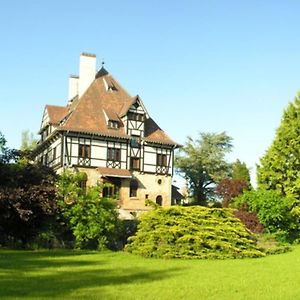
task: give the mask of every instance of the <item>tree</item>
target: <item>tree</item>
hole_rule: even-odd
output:
[[[230,206],[239,209],[244,207],[246,205],[249,211],[257,214],[257,216],[260,222],[269,233],[276,233],[288,240],[292,240],[299,237],[300,227],[300,208],[294,198],[284,197],[278,192],[274,190],[263,190],[259,189],[244,192],[243,194],[233,199]]]
[[[20,157],[21,153],[19,150],[14,149],[10,149],[6,147],[6,140],[1,131],[0,134],[0,165],[7,164],[11,162],[14,162]]]
[[[226,153],[230,152],[232,147],[231,143],[232,139],[224,132],[220,133],[200,133],[198,138],[194,140],[189,136],[184,147],[180,150],[180,154],[176,157],[175,164],[179,172],[186,180],[195,202],[201,205],[205,205],[208,198],[214,195],[214,186],[222,179],[228,176],[229,172],[230,166],[225,160]]]
[[[37,139],[35,138],[33,133],[28,130],[24,130],[23,132],[22,130],[22,137],[20,150],[25,151],[32,150],[36,147],[37,143]]]
[[[3,134],[2,133],[1,131],[0,134],[0,153],[1,155],[4,150],[4,146],[5,148],[6,141]]]
[[[244,180],[238,179],[225,178],[218,184],[216,188],[216,192],[222,199],[223,200],[222,205],[224,207],[229,207],[229,202],[230,204],[231,199],[241,194],[245,190],[247,190],[249,186]]]
[[[56,204],[55,183],[56,175],[52,170],[44,166],[29,164],[25,165],[16,163],[10,163],[4,160],[0,164],[0,243],[6,245],[8,242],[10,246],[18,245],[25,247],[37,237],[39,233],[46,229],[50,222],[54,220],[55,216],[58,212],[58,208]],[[13,160],[18,160],[18,157],[14,157]]]
[[[231,172],[230,177],[222,179],[219,183],[216,188],[216,194],[222,198],[222,207],[228,207],[231,199],[243,193],[244,190],[248,190],[251,187],[249,170],[244,162],[243,163],[239,160],[235,160],[237,161],[231,164]]]
[[[59,203],[62,209],[63,214],[75,238],[76,248],[94,248],[103,249],[114,243],[118,228],[119,223],[118,218],[118,214],[116,210],[116,203],[113,199],[100,197],[101,186],[89,187],[85,189],[80,188],[80,183],[85,173],[78,173],[64,172],[60,177],[58,184],[58,195]]]
[[[298,93],[293,103],[289,103],[283,114],[280,126],[278,128],[273,142],[260,161],[260,164],[257,169],[258,186],[263,189],[278,191],[282,196],[291,196],[297,199],[300,199],[300,133],[300,93]]]
[[[233,180],[241,180],[245,182],[248,186],[249,187],[251,186],[250,179],[250,173],[248,168],[247,167],[245,162],[241,162],[238,158],[233,164],[232,162],[232,176],[231,176]]]

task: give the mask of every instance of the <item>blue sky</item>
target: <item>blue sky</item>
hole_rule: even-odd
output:
[[[255,165],[272,141],[284,109],[300,88],[300,1],[220,1],[178,1],[174,0],[132,1],[56,1],[21,1],[11,0],[2,2],[0,13],[0,101],[1,105],[0,129],[8,141],[8,146],[18,148],[21,140],[21,132],[27,129],[36,133],[40,125],[44,104],[66,105],[67,100],[69,75],[78,73],[80,52],[96,53],[99,66],[103,57],[107,70],[133,95],[139,94],[151,115],[168,134],[179,143],[184,144],[187,136],[197,137],[198,132],[225,132],[233,138],[234,149],[228,159],[232,161],[238,158],[251,167],[253,179]]]

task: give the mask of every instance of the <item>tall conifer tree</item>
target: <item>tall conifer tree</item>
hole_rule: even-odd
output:
[[[279,191],[284,196],[292,196],[300,200],[300,91],[295,98],[294,102],[289,104],[285,110],[279,127],[276,132],[275,139],[260,161],[257,172],[258,186],[264,189],[270,190],[270,189]]]

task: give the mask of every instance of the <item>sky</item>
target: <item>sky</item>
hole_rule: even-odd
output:
[[[254,0],[250,1],[232,0],[188,1],[166,0],[136,1],[132,0],[96,1],[56,0],[32,1],[11,0],[1,2],[0,17],[0,130],[4,135],[10,148],[19,148],[21,141],[21,133],[25,130],[38,133],[45,104],[67,105],[69,75],[79,73],[79,53],[86,52],[96,54],[98,68],[104,59],[105,67],[132,96],[139,94],[150,115],[171,138],[180,144],[184,144],[188,135],[196,139],[200,132],[219,133],[225,131],[233,140],[233,151],[227,158],[229,162],[239,159],[247,164],[251,169],[252,182],[255,183],[255,167],[272,142],[284,110],[300,89],[300,1]]]

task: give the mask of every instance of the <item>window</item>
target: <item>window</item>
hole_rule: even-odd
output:
[[[162,166],[166,167],[167,165],[167,155],[165,154],[157,154],[157,166]]]
[[[90,152],[91,148],[90,145],[79,144],[79,148],[78,155],[80,158],[90,158],[91,156],[91,150]]]
[[[141,138],[138,136],[132,136],[130,142],[130,146],[134,148],[139,148],[140,146],[139,139]]]
[[[108,123],[108,127],[113,129],[117,129],[119,126],[118,127],[118,122],[117,121],[109,120]]]
[[[132,180],[130,183],[130,197],[137,197],[138,184],[137,180]]]
[[[54,161],[56,158],[56,148],[57,147],[53,148],[53,152],[52,157]]]
[[[105,186],[102,191],[102,196],[105,197],[109,197],[109,198],[113,196],[114,194],[114,189],[112,185],[110,186]]]
[[[144,119],[144,114],[135,113],[131,112],[128,113],[128,118],[129,120],[140,121],[144,121],[145,117]]]
[[[113,148],[108,148],[107,151],[107,160],[116,161],[120,161],[121,159],[121,149]]]
[[[130,168],[133,170],[140,170],[140,158],[135,157],[131,157],[130,160]]]
[[[111,198],[118,199],[119,195],[119,192],[121,184],[120,178],[110,178],[108,181],[107,178],[104,182],[103,188],[102,191],[102,196]]]

